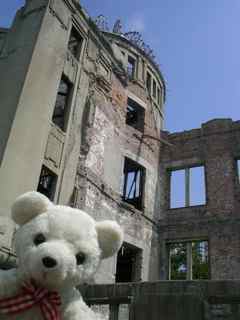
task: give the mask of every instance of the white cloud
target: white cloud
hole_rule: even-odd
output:
[[[145,23],[143,15],[139,14],[134,14],[129,20],[127,24],[127,27],[128,31],[136,31],[143,32],[145,29]]]

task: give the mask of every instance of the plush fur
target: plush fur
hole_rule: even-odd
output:
[[[14,204],[12,208],[12,216],[15,222],[20,225],[15,237],[16,247],[16,251],[18,258],[18,268],[13,270],[0,272],[0,299],[8,297],[13,297],[20,293],[22,283],[27,280],[32,279],[38,284],[51,290],[57,290],[61,297],[62,304],[61,309],[61,320],[96,320],[98,318],[87,306],[82,299],[80,292],[74,288],[85,282],[94,275],[100,263],[101,259],[109,257],[118,251],[123,241],[123,234],[119,225],[113,221],[109,221],[97,222],[86,213],[80,210],[64,206],[56,206],[44,196],[36,192],[29,192],[19,197]],[[27,311],[14,316],[2,315],[0,309],[0,319],[17,320],[43,320],[38,306]],[[50,257],[56,261],[55,267],[46,267],[43,263],[44,257]],[[77,256],[80,252],[80,262],[77,263]]]

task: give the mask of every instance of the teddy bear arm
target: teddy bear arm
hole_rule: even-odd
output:
[[[80,291],[75,288],[74,289],[66,290],[62,295],[63,302],[62,309],[63,320],[102,320],[102,317],[101,317],[93,312],[87,305],[84,301],[80,292]]]
[[[101,320],[99,316],[92,311],[85,303],[82,299],[80,299],[69,303],[66,307],[63,313],[63,320]]]

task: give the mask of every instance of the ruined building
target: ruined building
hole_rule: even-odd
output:
[[[176,259],[176,253],[185,251],[186,269],[184,273],[175,275],[177,279],[208,279],[215,280],[240,279],[240,262],[239,258],[240,242],[240,223],[239,216],[240,208],[239,195],[240,187],[239,183],[240,155],[240,121],[234,122],[230,119],[215,119],[202,125],[200,129],[171,134],[164,132],[165,137],[172,147],[163,144],[160,152],[161,158],[159,171],[160,199],[159,233],[160,255],[160,279],[168,279]],[[202,265],[196,261],[196,246],[199,248]],[[180,194],[177,194],[176,186],[180,181],[181,187]],[[171,262],[170,255],[173,257]]]
[[[164,80],[158,67],[145,50],[121,35],[120,27],[115,26],[115,33],[102,32],[80,6],[78,1],[69,0],[65,1],[30,0],[17,13],[11,28],[1,31],[0,82],[1,111],[0,126],[0,180],[1,226],[0,241],[2,248],[2,264],[8,262],[8,250],[12,245],[12,236],[14,228],[9,219],[11,204],[18,195],[29,190],[38,190],[57,203],[70,205],[85,210],[98,220],[106,218],[115,219],[125,228],[125,243],[117,258],[107,260],[102,265],[96,281],[104,282],[144,280],[158,278],[154,262],[157,258],[157,240],[155,209],[160,147],[159,139],[163,121],[163,106],[165,95],[165,87]]]
[[[0,103],[1,107],[0,126],[0,239],[2,268],[10,267],[15,261],[12,245],[15,227],[9,218],[11,204],[18,195],[30,190],[39,190],[56,203],[70,205],[87,211],[96,219],[116,219],[125,229],[125,242],[117,257],[104,261],[95,282],[122,282],[176,279],[238,279],[240,270],[239,251],[239,184],[238,167],[240,155],[240,123],[228,119],[208,121],[200,129],[173,134],[163,131],[164,115],[164,106],[166,91],[164,79],[151,51],[136,32],[123,33],[120,21],[116,22],[112,31],[108,30],[102,15],[94,22],[76,0],[26,0],[25,4],[17,13],[10,29],[0,29]]]

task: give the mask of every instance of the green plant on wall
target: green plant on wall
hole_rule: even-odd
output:
[[[186,279],[187,265],[187,255],[186,244],[184,243],[172,243],[174,244],[170,244],[170,257],[171,269],[170,274],[171,272],[170,279],[173,280],[184,280]]]
[[[208,241],[195,241],[193,242],[184,242],[174,243],[169,245],[169,254],[170,272],[169,279],[174,280],[184,280],[188,279],[187,274],[191,274],[193,279],[208,279],[209,277],[208,249]],[[191,259],[192,271],[187,270],[187,264],[188,259]],[[191,253],[190,257],[187,257],[187,246],[191,245]]]
[[[193,279],[208,279],[209,277],[209,273],[208,254],[208,243],[205,241],[198,241],[192,243],[192,251],[193,271]]]

